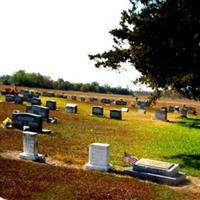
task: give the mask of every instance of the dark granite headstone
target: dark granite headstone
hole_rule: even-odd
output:
[[[92,115],[101,116],[103,116],[103,107],[101,106],[93,106],[92,109]]]
[[[104,98],[102,100],[101,98],[101,103],[104,104],[111,104],[112,101],[110,99]]]
[[[115,103],[116,105],[120,105],[125,106],[127,105],[127,102],[122,100],[121,98],[120,100],[116,100]]]
[[[97,97],[89,97],[89,101],[91,102],[95,102],[98,101]]]
[[[28,130],[34,132],[38,132],[38,133],[42,132],[42,116],[30,113],[25,113],[13,112],[12,115],[12,119],[13,125],[12,123],[13,127],[14,127],[18,129],[23,130],[24,125],[29,127]]]
[[[110,118],[113,119],[121,120],[122,118],[122,114],[121,110],[113,109],[114,110],[110,110]]]
[[[47,102],[46,100],[46,107],[47,107],[51,110],[56,110],[56,101],[52,100],[48,100]]]
[[[44,96],[49,97],[55,97],[55,93],[54,92],[45,91],[41,94]]]
[[[71,99],[75,101],[77,100],[77,96],[71,96]]]
[[[65,110],[67,111],[65,112],[72,113],[77,113],[78,108],[76,104],[67,104]]]
[[[37,98],[32,98],[31,101],[31,105],[41,105],[41,99]]]
[[[15,95],[8,94],[6,95],[5,96],[5,101],[8,102],[14,102],[15,98]]]
[[[26,108],[26,112],[31,113],[32,113],[42,116],[43,120],[48,121],[49,119],[49,108],[42,106],[37,105],[33,105],[31,106],[27,106]]]
[[[80,101],[83,102],[85,102],[86,98],[84,97],[80,97]]]
[[[14,102],[17,104],[23,104],[23,97],[21,96],[15,96]]]

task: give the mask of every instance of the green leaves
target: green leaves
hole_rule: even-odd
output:
[[[200,33],[199,29],[200,21],[200,6],[196,1],[182,0],[131,0],[132,9],[122,12],[120,24],[120,28],[111,30],[110,33],[113,37],[115,45],[111,50],[103,53],[89,56],[91,60],[95,60],[95,67],[109,67],[113,69],[119,69],[122,63],[130,62],[136,69],[142,73],[142,77],[138,79],[141,83],[145,83],[154,88],[164,88],[169,87],[174,89],[188,98],[200,99],[200,95],[199,91],[200,85],[200,75],[199,71],[200,57]]]

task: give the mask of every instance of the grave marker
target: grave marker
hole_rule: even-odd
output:
[[[33,105],[32,106],[28,106],[26,107],[26,111],[27,113],[31,113],[36,114],[42,116],[42,119],[46,121],[50,120],[49,119],[49,108],[43,106]]]
[[[186,174],[184,173],[179,172],[179,165],[174,163],[170,163],[166,162],[141,158],[143,159],[138,160],[131,168],[127,168],[124,170],[125,174],[128,174],[133,176],[138,177],[142,179],[145,179],[158,182],[161,183],[165,183],[171,185],[176,185],[180,184],[185,181],[186,177]]]
[[[31,105],[41,105],[41,99],[37,98],[32,98],[31,101]]]
[[[23,97],[21,96],[15,96],[14,100],[15,104],[23,104]]]
[[[56,110],[57,109],[56,106],[56,101],[52,100],[48,100],[47,102],[46,100],[46,107],[50,109],[51,110]]]
[[[111,111],[110,109],[110,118],[113,119],[122,120],[122,114],[121,110],[116,109],[112,109]]]
[[[24,131],[23,134],[23,151],[24,152],[20,153],[19,157],[22,159],[31,160],[35,161],[44,162],[45,160],[45,156],[41,154],[38,154],[38,146],[37,133],[26,131]]]
[[[75,101],[77,100],[77,96],[71,96],[71,99]]]
[[[155,114],[155,119],[163,121],[167,121],[167,110],[165,109],[160,109],[156,111]]]
[[[85,166],[86,168],[91,169],[97,170],[100,171],[107,171],[113,167],[109,164],[110,150],[110,145],[108,144],[97,143],[93,143],[89,145],[89,161]]]
[[[5,101],[8,102],[14,102],[15,98],[15,95],[8,94],[6,95],[5,96]]]
[[[13,125],[12,123],[13,127],[14,127],[18,129],[23,130],[24,125],[29,127],[29,131],[34,132],[41,133],[42,131],[42,116],[30,113],[25,113],[13,112],[12,115],[12,119]]]
[[[65,108],[66,112],[71,113],[77,113],[78,108],[77,105],[78,104],[67,104]]]
[[[99,116],[103,116],[103,107],[101,106],[93,106],[92,109],[92,115]]]

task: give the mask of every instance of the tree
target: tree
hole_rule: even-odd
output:
[[[111,35],[113,36],[114,44],[113,48],[109,51],[94,55],[89,55],[90,60],[95,60],[95,67],[109,67],[113,69],[120,69],[122,63],[131,63],[143,75],[135,82],[145,83],[159,93],[159,89],[170,89],[178,91],[181,94],[188,98],[199,100],[200,98],[200,75],[199,71],[200,59],[200,11],[200,3],[196,0],[131,0],[132,8],[126,11],[123,11],[121,16],[120,27],[110,31]]]

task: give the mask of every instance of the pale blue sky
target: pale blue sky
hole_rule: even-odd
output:
[[[89,60],[87,55],[98,53],[111,48],[113,43],[111,35],[108,32],[112,29],[117,27],[119,23],[122,9],[132,8],[128,0],[92,0],[76,1],[58,0],[2,0],[0,3],[0,25],[1,29],[0,34],[0,75],[5,74],[10,74],[22,68],[28,72],[39,72],[45,75],[49,75],[54,79],[61,78],[73,82],[88,82],[97,81],[101,84],[109,84],[112,86],[133,87],[131,81],[138,77],[139,73],[135,71],[133,67],[129,67],[127,71],[120,74],[114,71],[108,71],[105,69],[95,69],[94,62]]]

